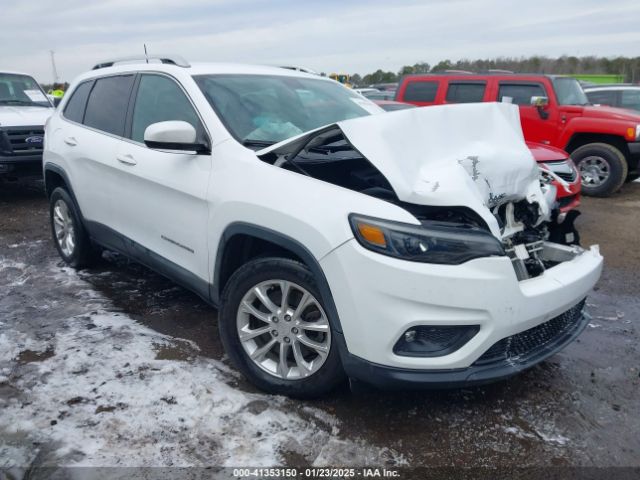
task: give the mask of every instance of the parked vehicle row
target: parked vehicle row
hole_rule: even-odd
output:
[[[542,174],[522,136],[517,107],[502,102],[406,109],[389,113],[337,82],[302,72],[268,67],[189,63],[178,57],[106,62],[76,79],[46,126],[44,168],[53,237],[61,258],[75,268],[89,265],[101,247],[117,251],[148,266],[190,289],[219,309],[218,326],[227,355],[252,383],[269,392],[312,397],[329,391],[346,376],[383,387],[477,384],[507,377],[540,362],[575,339],[586,326],[585,297],[599,278],[603,261],[596,247],[582,249],[571,218],[556,210],[556,187]]]
[[[509,102],[519,106],[522,126],[526,140],[559,148],[570,153],[581,174],[583,193],[598,196],[607,196],[618,190],[624,183],[638,177],[638,164],[640,157],[640,114],[624,109],[591,106],[578,81],[569,77],[542,75],[487,74],[451,74],[408,75],[401,80],[395,100],[422,106],[474,102]]]

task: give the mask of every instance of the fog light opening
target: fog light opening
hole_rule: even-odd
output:
[[[404,356],[423,357],[437,357],[447,355],[459,349],[475,336],[480,329],[480,325],[440,326],[423,325],[411,327],[404,332],[394,346],[393,351],[396,355]]]

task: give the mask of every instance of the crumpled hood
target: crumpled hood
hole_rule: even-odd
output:
[[[539,169],[523,137],[517,106],[504,103],[476,103],[425,107],[356,118],[336,123],[349,142],[385,176],[401,201],[417,204],[435,206],[465,206],[473,209],[483,218],[496,236],[500,236],[498,224],[490,209],[505,202],[526,199],[539,202],[541,218],[548,218],[550,211],[549,201],[540,188]],[[269,152],[287,154],[301,147],[310,139],[329,127],[324,127],[284,141],[257,152],[259,156]]]
[[[44,126],[46,121],[54,111],[54,109],[47,107],[25,106],[0,106],[0,127],[23,126]]]
[[[364,117],[337,123],[353,146],[383,173],[400,199],[411,203],[433,205],[458,205],[477,206],[478,202],[485,206],[492,207],[505,201],[524,198],[532,182],[537,184],[539,174],[537,165],[523,138],[517,106],[499,103],[476,103],[418,108],[380,115]]]

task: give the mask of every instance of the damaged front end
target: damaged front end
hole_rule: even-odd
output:
[[[518,280],[540,276],[545,270],[580,254],[579,237],[573,223],[579,213],[574,211],[560,215],[555,203],[556,189],[540,171],[523,140],[517,106],[485,103],[414,109],[342,121],[299,136],[256,152],[260,159],[271,164],[395,204],[411,213],[421,225],[397,225],[377,219],[364,220],[358,215],[350,219],[357,239],[366,247],[384,254],[427,263],[458,263],[482,256],[505,255],[511,258]],[[378,244],[372,243],[360,235],[360,224],[378,229]]]
[[[561,215],[558,208],[553,208],[549,220],[539,222],[540,218],[537,205],[524,200],[519,202],[510,202],[496,207],[493,211],[501,226],[502,240],[506,254],[511,259],[518,279],[522,280],[539,276],[546,270],[560,263],[573,259],[584,251],[579,245],[579,235],[574,224],[575,219],[581,214],[576,210]]]

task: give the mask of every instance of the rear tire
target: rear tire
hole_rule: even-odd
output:
[[[314,398],[328,393],[344,380],[345,376],[341,365],[337,343],[332,337],[332,329],[313,275],[306,266],[294,260],[283,258],[271,257],[251,260],[236,271],[225,286],[219,312],[219,325],[220,335],[227,354],[235,365],[255,386],[269,393],[285,395],[298,398]]]
[[[582,193],[586,195],[601,197],[605,197],[609,196],[621,188],[624,183],[628,173],[628,165],[625,157],[619,149],[609,144],[601,143],[591,143],[578,148],[571,153],[571,157],[575,163],[582,178]]]
[[[58,253],[67,264],[76,269],[86,267],[94,264],[99,256],[99,251],[94,248],[82,223],[81,218],[73,200],[64,188],[58,187],[52,193],[50,197],[50,217],[52,236]]]

